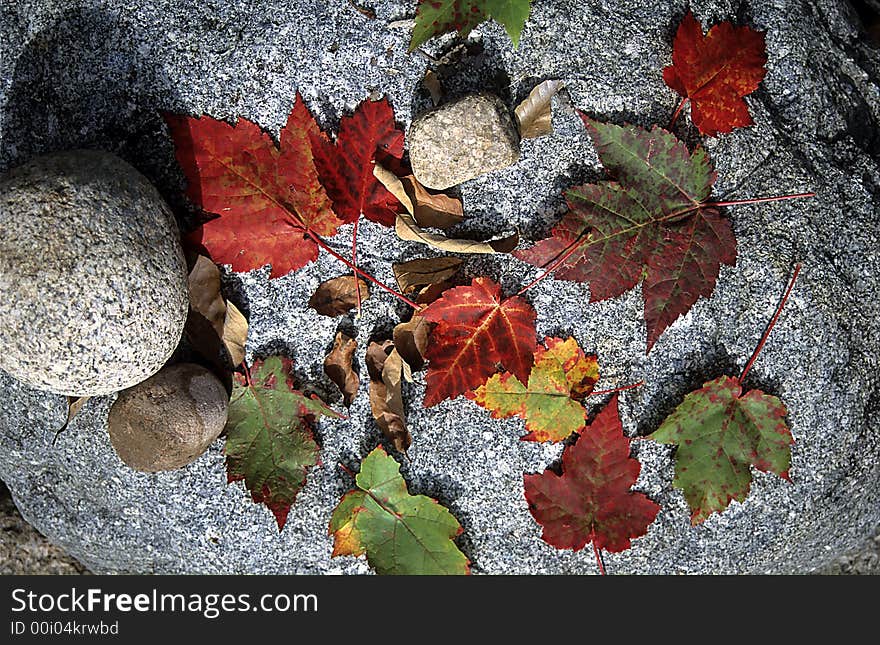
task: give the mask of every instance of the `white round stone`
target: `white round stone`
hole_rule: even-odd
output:
[[[156,189],[132,166],[110,153],[80,150],[38,157],[4,175],[0,183],[0,368],[34,388],[72,396],[107,395],[140,382],[158,371],[174,351],[180,339],[187,314],[186,267],[174,218]]]

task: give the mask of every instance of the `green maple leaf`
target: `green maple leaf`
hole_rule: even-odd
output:
[[[530,0],[420,0],[416,16],[416,21],[409,50],[412,51],[434,36],[451,31],[456,30],[465,38],[474,27],[491,17],[504,26],[513,43],[517,47],[522,30],[530,12]]]
[[[333,512],[329,526],[329,533],[334,536],[333,556],[366,554],[370,564],[377,573],[406,575],[469,574],[469,561],[451,540],[462,532],[461,526],[452,514],[435,500],[422,495],[410,496],[405,482],[399,472],[399,464],[380,447],[375,448],[363,461],[355,482],[358,488],[346,494]]]
[[[522,439],[534,441],[560,441],[584,428],[586,417],[586,409],[579,401],[589,394],[599,377],[597,356],[586,356],[572,337],[565,340],[547,337],[545,341],[546,348],[539,344],[535,351],[535,362],[530,373],[527,386],[509,372],[494,375],[484,384],[466,396],[490,411],[495,418],[519,416],[525,419],[529,434]]]
[[[743,501],[749,493],[751,480],[750,464],[763,471],[775,473],[787,480],[791,459],[790,446],[794,441],[785,420],[786,408],[780,399],[757,390],[743,393],[740,380],[725,376],[706,383],[703,387],[686,395],[684,400],[650,437],[660,443],[677,445],[674,486],[682,489],[692,512],[692,524],[703,522],[711,513],[725,510],[732,500]]]
[[[237,374],[229,406],[227,426],[226,461],[228,482],[244,480],[254,502],[265,504],[275,516],[280,530],[284,527],[291,506],[305,482],[308,469],[317,463],[319,448],[313,437],[314,422],[322,415],[340,418],[339,414],[315,397],[310,398],[293,387],[292,363],[289,359],[275,356],[253,363],[247,377]]]

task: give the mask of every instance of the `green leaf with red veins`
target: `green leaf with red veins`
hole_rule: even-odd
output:
[[[736,264],[736,240],[729,221],[715,208],[705,206],[716,176],[705,151],[698,147],[692,154],[673,134],[655,126],[651,131],[636,127],[600,123],[582,115],[601,161],[617,181],[606,181],[571,188],[565,193],[570,210],[553,230],[551,237],[513,255],[533,265],[554,268],[557,279],[590,283],[591,302],[619,296],[642,281],[648,352],[666,328],[690,309],[700,296],[711,296],[722,264]]]
[[[775,473],[787,480],[791,461],[792,435],[785,421],[786,408],[780,399],[757,390],[744,393],[738,379],[725,376],[706,383],[703,387],[686,395],[683,401],[649,438],[661,443],[676,445],[674,486],[682,489],[692,512],[692,524],[700,523],[713,513],[724,511],[732,500],[743,501],[748,495],[752,478],[750,464],[763,471]]]
[[[291,506],[305,483],[308,470],[317,463],[319,449],[313,435],[316,420],[323,415],[340,419],[340,415],[315,396],[309,397],[293,387],[292,362],[288,359],[275,356],[253,363],[249,371],[250,380],[237,373],[229,405],[225,451],[228,481],[244,480],[254,502],[265,504],[275,516],[280,531],[284,526]]]
[[[334,235],[341,222],[334,213],[331,202],[320,182],[313,160],[310,144],[310,133],[321,133],[298,93],[293,109],[280,135],[280,146],[276,146],[272,138],[255,124],[240,118],[234,125],[205,116],[200,118],[166,115],[179,162],[188,181],[187,194],[191,201],[207,212],[220,215],[192,232],[188,239],[218,263],[232,265],[234,271],[246,271],[272,264],[271,278],[281,276],[304,266],[317,258],[318,249],[310,235]]]

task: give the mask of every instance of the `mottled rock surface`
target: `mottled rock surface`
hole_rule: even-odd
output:
[[[14,504],[8,489],[0,482],[0,575],[46,574],[51,575],[79,575],[87,572],[84,566],[65,554],[63,550],[48,541],[23,519]]]
[[[413,173],[422,184],[430,188],[442,190],[513,164],[519,159],[519,135],[506,105],[496,96],[486,93],[480,93],[463,97],[419,116],[414,120],[407,133],[407,139]]]
[[[228,395],[223,385],[213,373],[201,366],[189,363],[181,363],[164,368],[145,381],[120,393],[111,408],[108,417],[108,429],[111,443],[122,461],[137,471],[154,472],[183,467],[197,458],[213,443],[225,428],[228,409]]]
[[[133,385],[155,373],[173,353],[181,337],[187,312],[186,271],[177,228],[168,206],[147,179],[128,163],[110,153],[81,150],[36,157],[0,178],[0,364],[10,375],[38,389],[76,396],[105,395]]]
[[[516,226],[527,242],[543,237],[564,211],[562,188],[604,177],[594,151],[573,106],[614,123],[667,124],[679,98],[661,81],[676,26],[689,5],[704,25],[727,18],[767,30],[768,75],[757,92],[747,97],[756,125],[704,143],[720,172],[715,197],[731,199],[816,190],[816,199],[727,208],[738,239],[738,265],[722,268],[715,294],[672,325],[647,356],[640,288],[607,302],[589,304],[589,286],[547,279],[526,295],[538,309],[538,335],[574,336],[586,351],[599,353],[603,389],[644,379],[646,386],[620,394],[623,425],[628,434],[651,432],[688,391],[713,378],[741,371],[771,316],[795,261],[805,266],[788,306],[746,382],[784,399],[794,439],[791,482],[757,472],[749,499],[693,528],[684,498],[673,486],[673,450],[650,441],[633,442],[633,454],[644,464],[636,487],[663,506],[657,520],[629,551],[604,557],[610,573],[807,572],[862,543],[880,521],[880,328],[879,198],[880,194],[880,56],[861,37],[857,20],[846,3],[835,0],[584,2],[537,1],[517,51],[499,25],[483,24],[437,70],[449,100],[475,91],[490,90],[514,106],[543,78],[560,78],[567,85],[554,110],[555,134],[523,142],[519,163],[460,185],[467,219],[452,232],[481,238]],[[374,90],[388,93],[403,128],[430,106],[421,82],[430,59],[406,53],[409,33],[387,25],[413,14],[411,0],[372,1],[378,19],[369,21],[344,2],[260,0],[256,2],[106,0],[99,8],[30,0],[6,8],[0,23],[0,115],[3,126],[0,168],[53,148],[89,145],[116,151],[148,175],[180,207],[183,182],[159,111],[250,118],[277,136],[299,91],[327,129]],[[118,461],[106,433],[110,397],[90,400],[53,447],[52,436],[65,417],[65,401],[0,376],[0,472],[28,521],[95,571],[305,573],[368,572],[362,558],[330,558],[332,543],[326,532],[331,510],[353,482],[336,464],[353,467],[381,440],[363,382],[345,420],[320,420],[321,455],[280,534],[269,510],[252,504],[242,484],[225,484],[221,438],[187,468],[155,474],[137,473]],[[558,551],[543,542],[523,496],[522,473],[540,471],[560,457],[561,447],[520,441],[524,425],[517,419],[497,420],[465,398],[422,409],[423,373],[403,389],[413,441],[402,469],[411,492],[435,496],[465,527],[459,542],[479,573],[595,573],[592,550]],[[346,270],[325,253],[319,261],[288,277],[269,281],[267,269],[224,276],[226,293],[250,315],[249,359],[281,350],[294,358],[300,380],[341,408],[339,394],[323,373],[322,361],[339,327],[357,336],[359,365],[372,335],[389,330],[405,309],[378,289],[358,317],[324,318],[305,305],[319,283]],[[380,280],[393,284],[391,262],[422,257],[425,247],[396,242],[387,229],[366,221],[359,230],[359,262]],[[506,256],[467,258],[461,280],[488,274],[512,294],[540,272]],[[425,46],[435,59],[451,51],[457,40],[448,35]],[[328,242],[342,254],[350,252],[350,225]],[[676,130],[693,144],[698,140],[685,113]]]

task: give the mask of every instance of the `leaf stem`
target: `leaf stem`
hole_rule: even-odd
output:
[[[682,99],[674,113],[669,124],[668,130],[672,130],[673,127],[678,117],[690,98],[686,97]]]
[[[602,559],[600,550],[598,548],[595,543],[595,538],[592,543],[593,548],[596,559],[599,569],[601,575],[603,576],[607,575]]]
[[[639,381],[639,382],[627,385],[609,389],[601,390],[595,390],[588,395],[593,396],[610,394],[619,392],[635,388],[644,385],[644,381]]]
[[[337,463],[338,467],[353,478],[357,477],[355,473],[343,464],[341,463]]]
[[[344,264],[358,275],[364,278],[397,298],[415,310],[419,309],[422,307],[406,297],[367,273],[361,270],[350,261],[329,247],[321,237],[306,227],[305,232],[319,247]]]
[[[801,263],[795,265],[794,271],[787,288],[771,320],[757,346],[745,367],[738,381],[741,384],[752,367],[764,346],[784,307],[794,286],[796,280],[801,270]]]
[[[704,207],[722,207],[749,204],[761,203],[802,198],[811,198],[817,195],[813,192],[802,193],[779,196],[766,197],[740,200],[736,200],[717,202],[705,202]]]
[[[352,262],[355,267],[357,267],[357,238],[360,219],[355,219],[352,237]],[[360,289],[360,281],[355,279],[357,316],[360,317],[361,313],[362,301]],[[357,278],[357,274],[355,274],[355,278]]]

